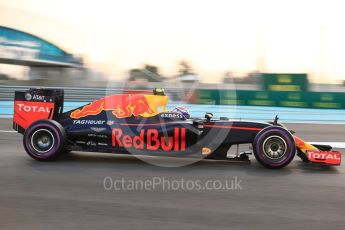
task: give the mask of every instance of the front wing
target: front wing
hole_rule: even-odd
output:
[[[338,151],[332,151],[328,150],[326,151],[316,147],[316,146],[310,144],[295,136],[294,135],[295,142],[300,154],[300,156],[304,161],[309,162],[322,164],[333,165],[340,165],[341,163],[341,153]]]

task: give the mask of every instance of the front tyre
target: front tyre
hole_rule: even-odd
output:
[[[262,165],[266,167],[275,169],[282,168],[289,164],[293,159],[295,155],[296,151],[296,146],[293,137],[289,131],[281,127],[275,126],[270,126],[260,131],[256,136],[254,140],[253,145],[254,154],[256,158]]]
[[[23,143],[24,147],[29,156],[30,156],[34,159],[41,161],[50,161],[55,159],[64,152],[65,148],[65,144],[66,136],[64,129],[59,123],[53,120],[40,120],[35,122],[28,127],[24,134]]]

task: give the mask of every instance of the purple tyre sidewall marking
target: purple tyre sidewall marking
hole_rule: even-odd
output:
[[[61,136],[60,132],[57,127],[52,124],[46,123],[39,123],[29,127],[28,131],[32,133],[36,130],[41,129],[46,129],[52,132],[54,139],[55,142],[52,148],[47,152],[43,154],[38,154],[34,153],[36,152],[31,145],[31,134],[30,136],[25,138],[25,147],[27,148],[29,155],[31,155],[37,158],[42,159],[46,159],[51,157],[56,154],[58,154],[59,149],[62,143]]]
[[[255,147],[257,154],[256,154],[259,159],[266,164],[270,165],[271,166],[278,167],[285,164],[291,160],[291,155],[295,155],[295,151],[293,151],[295,148],[295,144],[291,139],[293,138],[289,134],[281,129],[270,129],[272,130],[268,130],[265,132],[258,135],[260,135],[256,141],[255,146]],[[281,135],[286,142],[287,148],[287,154],[286,158],[282,161],[276,163],[270,162],[263,155],[263,153],[261,149],[262,141],[260,141],[264,138],[268,138],[270,133],[273,133]]]

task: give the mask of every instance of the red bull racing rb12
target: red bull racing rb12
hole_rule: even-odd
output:
[[[341,165],[341,152],[332,151],[332,147],[327,145],[313,145],[296,136],[276,119],[272,122],[262,122],[235,120],[226,118],[214,119],[212,113],[205,113],[205,117],[190,117],[183,108],[167,111],[168,98],[161,89],[157,89],[152,92],[134,91],[106,96],[81,107],[67,112],[63,112],[64,94],[63,89],[37,89],[33,88],[26,91],[15,91],[14,115],[13,124],[14,129],[23,135],[23,142],[26,152],[33,158],[40,161],[51,161],[64,154],[73,151],[102,152],[125,154],[163,156],[196,157],[219,160],[228,160],[249,161],[248,155],[253,153],[258,162],[269,168],[281,168],[287,166],[297,154],[303,162],[327,165]],[[228,157],[228,151],[233,145],[252,144],[252,151],[241,152],[232,157]]]

